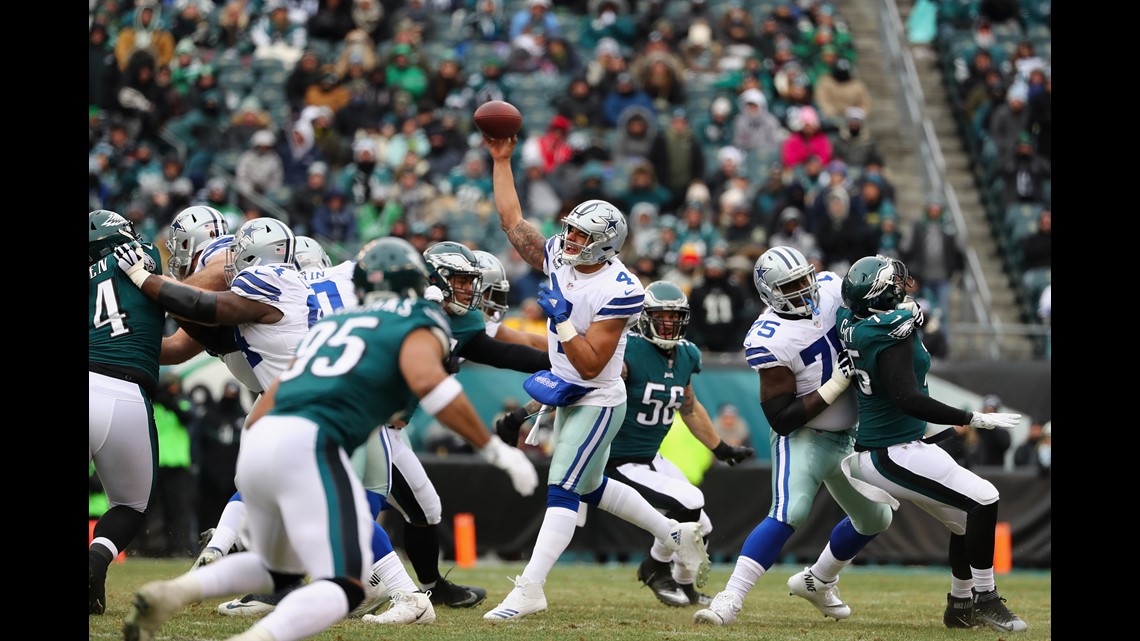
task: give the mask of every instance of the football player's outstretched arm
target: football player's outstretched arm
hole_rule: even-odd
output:
[[[528,458],[520,451],[508,446],[496,435],[490,434],[457,380],[448,375],[441,362],[447,352],[445,336],[438,335],[428,328],[417,328],[405,338],[399,353],[399,369],[410,388],[420,399],[420,407],[475,447],[488,462],[506,472],[517,492],[525,496],[533,493],[538,484],[537,472]]]
[[[541,351],[547,351],[548,345],[546,336],[514,329],[504,325],[500,325],[494,339],[513,344],[528,346]]]
[[[459,355],[470,361],[502,369],[508,369],[529,373],[534,373],[551,367],[549,355],[545,349],[539,350],[524,344],[516,344],[489,337],[486,333],[479,333],[465,344]]]
[[[513,135],[510,139],[495,139],[484,137],[493,159],[492,172],[494,199],[499,215],[501,228],[506,232],[508,239],[524,260],[535,269],[543,270],[545,238],[535,227],[524,219],[515,187],[511,159],[518,137]]]
[[[601,373],[615,353],[620,339],[626,328],[626,318],[617,318],[592,322],[584,336],[580,335],[561,343],[566,356],[577,372],[586,380],[591,380]]]

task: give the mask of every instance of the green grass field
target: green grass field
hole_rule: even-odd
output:
[[[948,568],[911,568],[853,567],[844,572],[839,590],[854,614],[843,622],[825,618],[807,602],[788,595],[784,581],[799,567],[775,566],[746,597],[742,614],[731,627],[694,625],[691,614],[698,608],[672,608],[661,604],[635,579],[636,565],[559,564],[552,572],[545,588],[549,606],[546,611],[512,622],[485,622],[481,616],[499,602],[512,587],[507,578],[521,572],[522,565],[480,562],[475,569],[452,571],[450,580],[488,588],[488,599],[473,609],[436,608],[437,622],[422,626],[383,626],[345,619],[312,639],[324,641],[385,640],[477,641],[485,638],[500,641],[682,641],[687,639],[799,641],[928,641],[948,639],[1037,641],[1051,639],[1051,573],[1025,570],[998,577],[998,586],[1011,609],[1029,623],[1028,631],[1013,636],[985,629],[948,630],[940,622],[950,581]],[[108,609],[103,616],[89,616],[89,639],[121,639],[121,627],[135,588],[150,580],[171,577],[186,570],[190,561],[132,558],[127,563],[111,565],[107,582]],[[250,626],[253,619],[221,616],[214,609],[224,598],[189,606],[165,625],[157,638],[175,641],[224,640]],[[715,565],[704,591],[712,595],[723,588],[733,566]]]

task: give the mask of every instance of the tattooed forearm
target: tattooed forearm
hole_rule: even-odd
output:
[[[683,416],[687,416],[691,415],[695,408],[694,396],[690,387],[688,388],[681,405],[680,410]]]
[[[543,268],[545,239],[537,229],[526,220],[520,220],[514,227],[505,230],[511,243],[526,263],[539,270]]]

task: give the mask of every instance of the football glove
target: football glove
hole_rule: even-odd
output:
[[[721,441],[712,451],[718,460],[725,462],[731,467],[753,456],[754,454],[754,449],[750,447],[740,446],[731,446]]]
[[[510,476],[513,487],[521,496],[529,496],[533,494],[538,484],[537,472],[532,462],[522,451],[508,446],[496,435],[490,435],[490,441],[478,451],[490,464],[504,471]]]
[[[842,375],[849,379],[853,376],[855,368],[853,361],[847,349],[841,349],[837,355],[837,364]]]
[[[556,278],[551,274],[551,284],[544,283],[540,284],[537,301],[548,317],[552,319],[557,324],[569,320],[571,312],[570,304],[561,293]]]
[[[910,295],[905,297],[904,302],[900,303],[896,306],[896,309],[904,309],[909,311],[912,313],[914,321],[914,326],[920,328],[924,326],[926,321],[925,315],[920,306]]]
[[[495,432],[503,442],[512,447],[516,447],[523,423],[525,423],[527,416],[525,407],[520,407],[506,414],[495,422]]]
[[[969,426],[980,429],[987,429],[1002,428],[1009,429],[1017,426],[1022,418],[1022,414],[1004,413],[989,413],[973,412]]]
[[[441,289],[438,286],[430,285],[425,288],[423,297],[429,301],[437,303],[442,303],[445,297]]]
[[[138,241],[132,241],[118,246],[114,250],[118,265],[137,287],[141,287],[153,268],[154,261],[147,254]]]

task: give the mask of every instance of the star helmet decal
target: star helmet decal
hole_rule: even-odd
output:
[[[612,230],[616,231],[617,226],[619,222],[617,218],[608,213],[602,216],[602,220],[606,223],[606,227],[605,231],[608,232]]]

